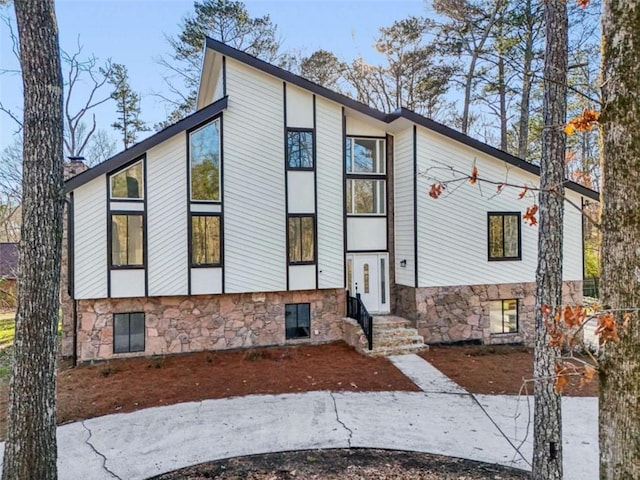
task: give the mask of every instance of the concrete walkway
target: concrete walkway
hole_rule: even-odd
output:
[[[470,395],[417,355],[405,355],[390,358],[423,392],[345,393],[319,392],[278,395],[256,395],[198,402],[146,409],[132,413],[110,415],[58,427],[59,460],[59,480],[142,479],[202,462],[235,456],[304,449],[365,447],[429,452],[528,469],[532,440],[526,437],[530,398]],[[566,480],[596,480],[598,476],[597,421],[597,398],[565,398],[563,405],[563,417]]]

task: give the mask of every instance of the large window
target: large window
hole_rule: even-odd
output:
[[[305,338],[310,337],[310,303],[302,303],[300,304],[285,304],[285,319],[286,339]]]
[[[488,215],[488,254],[489,260],[521,260],[520,224],[520,212],[490,212]]]
[[[509,299],[505,300],[490,301],[490,334],[516,333],[518,330],[518,303],[517,299]]]
[[[189,135],[189,151],[191,196],[191,200],[198,201],[220,201],[220,120],[218,119],[193,131]]]
[[[143,199],[143,166],[142,161],[140,161],[115,174],[110,177],[110,195],[111,199]]]
[[[204,266],[219,265],[221,260],[220,221],[220,217],[211,215],[198,215],[192,214],[191,221],[191,262],[193,266]]]
[[[145,349],[145,318],[144,313],[118,313],[113,315],[113,353],[143,352]]]
[[[111,214],[111,266],[122,267],[142,266],[144,264],[143,227],[143,218],[142,214]]]
[[[289,129],[287,132],[287,167],[290,169],[313,169],[314,165],[313,144],[313,131],[307,130],[297,130]]]
[[[346,139],[346,151],[345,168],[347,177],[346,184],[346,204],[347,214],[356,215],[384,215],[386,211],[386,197],[385,140],[376,138],[353,138]]]
[[[289,216],[288,220],[289,244],[289,263],[294,264],[315,263],[315,220],[314,216]]]

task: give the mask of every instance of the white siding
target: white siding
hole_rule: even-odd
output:
[[[437,286],[527,282],[534,282],[537,259],[537,227],[522,223],[522,261],[488,261],[487,211],[523,211],[534,202],[530,197],[518,201],[519,190],[505,189],[502,194],[495,196],[496,187],[486,184],[474,185],[464,182],[461,186],[451,185],[439,199],[434,200],[427,195],[432,182],[419,176],[417,180],[418,216],[419,286]],[[499,181],[505,179],[508,171],[509,183],[538,185],[538,177],[521,170],[455,141],[418,126],[417,150],[418,156],[418,174],[430,167],[445,167],[452,166],[463,172],[470,172],[475,159],[480,176]],[[445,168],[428,172],[441,179],[449,178]]]
[[[347,218],[347,251],[382,251],[387,250],[386,227],[387,217],[359,217],[355,216]]]
[[[415,256],[414,233],[414,197],[413,184],[414,180],[413,163],[413,129],[408,129],[394,136],[394,210],[395,246],[395,269],[396,283],[408,286],[415,286]],[[406,267],[399,266],[401,260],[406,260]]]
[[[140,202],[118,202],[110,201],[110,207],[111,211],[125,210],[130,211],[144,211],[144,203]]]
[[[228,58],[226,63],[229,104],[223,119],[224,244],[225,292],[232,293],[266,291],[281,291],[286,289],[286,268],[284,160],[284,125],[283,86],[282,82]]]
[[[74,284],[76,299],[107,298],[107,203],[106,179],[103,175],[77,188],[74,192]]]
[[[582,239],[582,217],[581,213],[576,207],[565,201],[564,232],[563,257],[563,276],[564,280],[583,280],[583,262]],[[580,207],[582,202],[581,197],[577,193],[565,190],[567,198],[575,205]]]
[[[313,128],[313,95],[309,92],[287,83],[286,93],[287,126],[294,128]]]
[[[144,269],[137,269],[125,270],[118,269],[111,271],[111,298],[122,298],[145,297],[145,273]]]
[[[190,207],[191,212],[196,213],[220,213],[222,210],[221,204],[191,204]]]
[[[150,296],[173,295],[184,295],[188,293],[188,247],[187,222],[186,135],[181,133],[155,147],[147,152],[147,200],[148,292]]]
[[[344,286],[344,253],[343,220],[343,183],[342,179],[343,159],[342,117],[340,106],[317,96],[316,103],[316,143],[317,147],[316,168],[317,196],[317,228],[318,234],[317,243],[318,252],[319,288],[340,288]]]
[[[315,201],[314,194],[315,190],[314,179],[314,173],[310,171],[288,171],[288,180],[287,184],[288,194],[288,213],[315,213]]]
[[[346,131],[347,135],[358,136],[369,136],[386,137],[386,130],[382,127],[378,127],[372,124],[373,120],[368,122],[348,115],[346,121]]]
[[[293,265],[289,267],[289,290],[314,290],[316,287],[316,265]]]
[[[202,294],[217,294],[222,293],[222,268],[191,268],[191,293],[195,295]]]

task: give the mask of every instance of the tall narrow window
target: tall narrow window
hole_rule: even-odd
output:
[[[142,161],[140,161],[115,174],[110,177],[110,195],[111,199],[143,199],[143,166]]]
[[[287,167],[290,169],[312,169],[314,166],[313,143],[313,131],[307,130],[295,130],[289,129],[287,132]]]
[[[220,201],[220,120],[218,119],[193,131],[189,135],[189,152],[190,170],[191,200],[198,201]]]
[[[289,263],[294,264],[315,263],[315,218],[312,216],[290,216],[288,220],[289,242]]]
[[[370,277],[369,269],[369,265],[370,264],[366,263],[363,268],[364,288],[364,293],[366,294],[370,293],[369,283]]]
[[[220,222],[220,217],[211,215],[198,215],[192,214],[191,229],[191,262],[193,266],[206,266],[219,265],[221,261]]]
[[[347,214],[354,215],[384,215],[386,211],[386,172],[385,139],[348,137],[346,141],[346,149],[345,168],[347,177],[346,194],[346,204]]]
[[[121,267],[142,266],[144,262],[143,231],[143,216],[140,214],[112,214],[111,219],[111,262],[112,266]]]
[[[488,254],[489,260],[521,260],[520,224],[520,212],[489,212],[488,217]]]
[[[384,258],[380,258],[380,271],[381,293],[381,304],[385,304],[386,302],[386,263]]]
[[[286,339],[305,338],[310,337],[310,303],[301,303],[299,304],[285,304],[285,319]]]

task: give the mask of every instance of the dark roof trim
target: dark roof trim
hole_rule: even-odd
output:
[[[123,166],[141,156],[150,149],[164,141],[182,132],[190,129],[212,118],[220,113],[227,108],[228,102],[228,97],[224,97],[174,124],[164,129],[124,151],[72,178],[65,182],[65,194],[92,180],[103,174],[109,173]]]
[[[206,37],[206,47],[211,49],[223,55],[228,56],[259,70],[336,102],[361,113],[386,123],[390,123],[399,118],[403,118],[488,154],[533,174],[540,175],[539,167],[475,139],[405,108],[400,109],[390,114],[379,111],[342,94],[333,91],[244,52],[236,49],[216,40]],[[567,180],[566,187],[592,199],[599,200],[599,193],[573,182]]]
[[[365,104],[355,100],[347,96],[336,92],[262,60],[245,52],[236,49],[216,40],[206,37],[206,47],[218,52],[223,55],[233,58],[252,67],[274,76],[282,80],[322,96],[357,111],[381,121],[385,121],[388,115]]]
[[[471,147],[508,163],[535,175],[540,176],[540,167],[487,144],[442,124],[425,117],[405,108],[402,108],[387,116],[386,121],[389,123],[401,117]],[[564,186],[580,194],[593,199],[599,202],[599,193],[572,181],[566,181]]]

